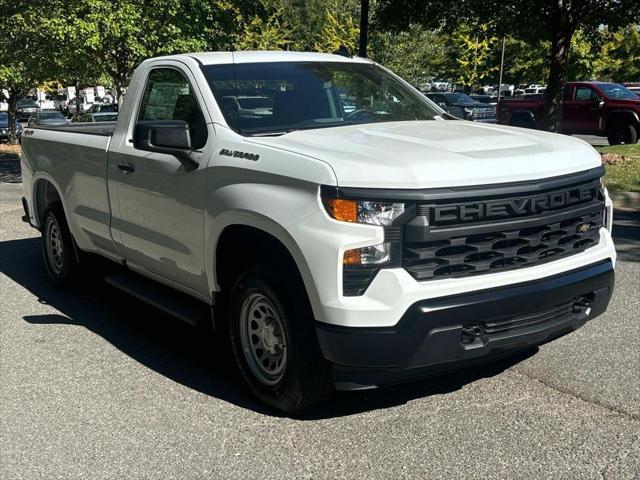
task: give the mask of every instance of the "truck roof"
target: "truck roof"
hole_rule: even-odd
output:
[[[191,53],[162,57],[168,59],[178,59],[186,57],[193,58],[201,64],[206,65],[238,63],[279,62],[302,61],[360,63],[373,63],[369,60],[358,57],[348,57],[336,54],[309,52],[273,51],[234,51],[232,52],[209,52]]]

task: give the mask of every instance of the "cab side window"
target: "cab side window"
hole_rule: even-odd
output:
[[[200,150],[207,142],[207,129],[205,119],[190,84],[183,74],[177,70],[169,68],[159,68],[151,71],[148,78],[138,116],[138,121],[153,120],[182,120],[188,123],[190,132],[192,147]]]
[[[598,97],[597,93],[589,87],[582,87],[578,86],[580,87],[576,87],[574,98],[574,100],[579,101],[597,101]]]

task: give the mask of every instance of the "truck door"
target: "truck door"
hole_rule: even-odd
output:
[[[599,130],[600,109],[599,106],[600,98],[598,94],[594,89],[587,85],[577,85],[574,90],[572,98],[566,99],[564,103],[563,119],[563,130],[569,133],[584,133],[595,132]]]
[[[205,169],[214,141],[214,129],[205,116],[202,98],[199,91],[193,88],[195,81],[188,69],[171,66],[151,68],[145,82],[138,86],[137,92],[128,92],[139,100],[133,101],[128,132],[110,149],[108,165],[109,191],[116,197],[112,203],[112,233],[129,267],[153,277],[204,295],[208,290],[204,268],[204,241]],[[184,120],[189,124],[192,145],[200,159],[200,165],[195,169],[183,163],[172,155],[141,151],[134,148],[132,139],[133,129],[137,120]]]

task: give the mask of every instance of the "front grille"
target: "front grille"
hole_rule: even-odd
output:
[[[562,256],[580,252],[599,243],[599,229],[603,223],[602,213],[595,213],[545,225],[513,230],[501,230],[489,233],[455,237],[445,240],[405,245],[403,259],[406,270],[417,280],[424,280],[454,276],[461,276],[521,267],[550,261]],[[588,225],[589,230],[582,232],[578,231],[578,226]]]
[[[416,218],[404,225],[402,251],[402,265],[417,281],[423,281],[496,272],[536,265],[579,253],[599,243],[600,229],[603,225],[604,198],[597,178],[585,182],[569,184],[515,194],[494,194],[483,197],[481,192],[470,192],[469,196],[461,195],[455,200],[445,198],[416,204]]]

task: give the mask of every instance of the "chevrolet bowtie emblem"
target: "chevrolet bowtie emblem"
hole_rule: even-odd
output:
[[[587,232],[589,229],[590,231],[591,225],[588,223],[582,223],[577,225],[576,230],[577,232],[582,233]]]

